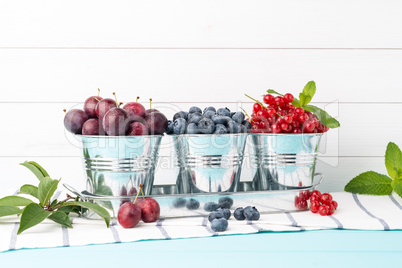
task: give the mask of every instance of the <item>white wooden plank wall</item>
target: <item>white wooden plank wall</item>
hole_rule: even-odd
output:
[[[329,1],[325,0],[239,1],[177,0],[127,1],[23,1],[0,0],[0,153],[1,187],[13,188],[33,180],[29,172],[17,164],[26,160],[34,160],[44,165],[54,177],[62,177],[64,182],[84,188],[83,174],[76,140],[64,131],[62,109],[80,106],[87,96],[95,94],[98,87],[102,89],[102,95],[111,97],[113,91],[117,92],[119,100],[125,102],[133,100],[138,94],[143,102],[152,96],[155,106],[171,117],[176,111],[196,105],[204,107],[210,104],[217,107],[228,107],[235,111],[240,105],[250,111],[251,104],[244,93],[258,97],[268,88],[297,94],[308,80],[315,80],[318,87],[315,104],[326,109],[341,122],[342,128],[329,132],[321,152],[317,168],[326,178],[320,188],[325,191],[340,191],[353,176],[370,169],[385,173],[383,156],[387,142],[393,141],[402,146],[402,45],[401,24],[402,1],[385,0],[351,0]],[[172,152],[170,138],[165,138],[161,152],[163,167],[158,168],[156,183],[174,182],[172,165],[168,163]],[[251,178],[250,170],[245,168],[242,179]]]

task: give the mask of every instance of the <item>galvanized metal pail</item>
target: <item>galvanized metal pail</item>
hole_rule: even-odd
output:
[[[318,149],[322,133],[315,134],[250,134],[251,142],[251,161],[252,167],[255,171],[253,183],[253,188],[258,191],[263,190],[281,190],[292,189],[296,187],[311,187],[313,184]]]
[[[212,134],[210,135],[172,135],[174,143],[179,173],[176,185],[178,194],[199,193],[232,192],[236,192],[240,177],[244,154],[245,145],[247,134],[230,134],[216,135]]]
[[[147,136],[81,136],[83,147],[83,162],[84,168],[87,178],[86,188],[89,193],[108,196],[123,196],[135,194],[139,188],[140,183],[144,185],[143,189],[146,195],[151,195],[154,178],[154,173],[158,157],[159,148],[162,136],[151,135]]]

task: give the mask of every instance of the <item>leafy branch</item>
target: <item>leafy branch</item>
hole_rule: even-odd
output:
[[[80,215],[83,210],[90,209],[104,219],[108,228],[110,221],[110,215],[107,210],[96,204],[78,201],[78,197],[74,197],[67,194],[66,198],[60,201],[52,198],[59,184],[60,180],[52,180],[46,170],[37,163],[32,161],[28,162],[20,163],[27,168],[38,178],[39,182],[38,186],[26,184],[21,187],[18,194],[26,194],[40,201],[37,203],[27,198],[19,196],[7,196],[0,199],[0,217],[14,215],[20,215],[20,226],[18,232],[19,235],[24,231],[40,223],[46,219],[49,219],[57,223],[73,229],[69,215],[71,212]]]

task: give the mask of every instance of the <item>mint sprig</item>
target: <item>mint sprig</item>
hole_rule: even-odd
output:
[[[336,128],[340,127],[340,123],[336,119],[332,117],[325,111],[315,106],[309,104],[314,96],[316,92],[316,85],[314,81],[309,81],[305,86],[302,91],[299,95],[299,100],[295,97],[291,104],[296,107],[300,107],[307,111],[314,113],[318,118],[321,123],[329,128]],[[284,96],[273,89],[267,89],[267,93],[271,94],[275,94],[280,96]]]
[[[387,147],[385,155],[385,163],[387,170],[389,176],[377,173],[373,171],[364,172],[360,174],[347,183],[344,189],[347,192],[355,193],[359,194],[378,195],[390,195],[393,191],[402,197],[402,155],[401,151],[398,146],[394,142],[390,142]]]
[[[59,224],[72,228],[71,221],[69,217],[70,212],[80,215],[83,210],[90,209],[104,219],[108,228],[110,221],[110,215],[107,210],[100,206],[89,202],[84,202],[78,201],[78,198],[67,195],[67,199],[60,201],[52,198],[58,186],[60,180],[52,180],[45,169],[35,162],[31,161],[20,164],[33,172],[40,182],[38,186],[26,184],[21,187],[18,194],[24,194],[32,196],[40,202],[37,203],[25,197],[17,196],[7,196],[0,199],[0,217],[14,215],[21,215],[19,231],[16,233],[20,234],[24,231],[44,221],[45,219],[49,219]]]

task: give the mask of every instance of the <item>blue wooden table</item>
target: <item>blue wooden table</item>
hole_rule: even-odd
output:
[[[98,245],[60,248],[19,250],[0,253],[0,267],[22,267],[26,265],[31,268],[42,267],[151,267],[259,267],[385,267],[400,267],[400,261],[402,257],[402,231],[369,231],[347,230],[322,230],[318,231],[288,232],[268,232],[246,235],[237,235],[171,240],[144,241],[129,243]]]

